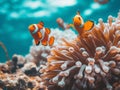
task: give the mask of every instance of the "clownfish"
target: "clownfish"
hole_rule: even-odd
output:
[[[105,4],[109,2],[111,0],[93,0],[96,2],[100,4]]]
[[[94,26],[94,22],[90,20],[88,20],[88,21],[84,23],[84,21],[82,17],[81,17],[79,12],[76,13],[78,14],[74,16],[73,20],[73,24],[69,24],[76,29],[78,31],[79,35],[81,35],[85,33],[87,31],[91,30]]]
[[[44,25],[44,24],[45,23],[41,22],[37,24],[33,24],[28,27],[29,30],[31,34],[34,39],[35,44],[38,45],[39,45],[41,41],[42,45],[46,46],[47,45],[49,44],[50,46],[53,45],[54,41],[55,38],[52,36],[49,38],[49,36],[50,32],[51,32],[49,28],[45,28]]]
[[[59,27],[60,27],[64,30],[71,28],[70,27],[70,25],[65,23],[62,18],[57,18],[56,22],[58,23]]]

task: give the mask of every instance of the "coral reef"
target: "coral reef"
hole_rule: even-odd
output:
[[[69,41],[72,41],[75,37],[76,39],[76,34],[70,29],[64,31],[60,31],[60,30],[56,28],[57,29],[51,29],[51,33],[50,36],[54,36],[55,38],[55,40],[53,46],[49,47],[51,46],[45,46],[41,45],[37,46],[33,44],[30,48],[30,52],[29,50],[30,53],[25,56],[25,59],[27,59],[29,63],[31,61],[37,64],[37,65],[41,64],[45,64],[47,60],[47,58],[46,58],[50,53],[50,49],[53,47],[60,45],[62,43],[61,39],[64,38]]]
[[[44,73],[40,76],[46,81],[44,81],[47,86],[48,86],[48,90],[119,90],[120,88],[120,39],[120,13],[119,11],[117,19],[111,16],[108,17],[107,23],[104,23],[102,19],[100,17],[98,25],[97,23],[94,27],[91,31],[87,32],[82,36],[86,36],[81,38],[80,34],[74,41],[70,42],[64,39],[62,45],[57,45],[56,47],[52,48],[51,53],[47,58],[47,64],[42,66],[41,73]]]
[[[4,90],[2,89],[9,90],[47,90],[47,87],[42,84],[42,79],[40,77],[41,72],[40,71],[41,64],[45,65],[47,60],[47,58],[46,58],[50,53],[50,49],[55,46],[60,44],[61,42],[62,44],[61,40],[62,38],[66,38],[68,40],[69,37],[69,41],[76,37],[76,34],[71,30],[61,31],[57,29],[52,29],[51,36],[54,35],[56,40],[53,46],[52,47],[48,46],[45,46],[47,47],[41,45],[37,46],[33,44],[30,48],[30,52],[25,57],[21,55],[14,54],[12,58],[12,60],[9,60],[5,63],[0,63],[0,90]],[[70,35],[73,35],[71,38]]]
[[[12,60],[5,61],[7,62],[5,63],[0,63],[0,90],[120,90],[120,13],[119,11],[117,19],[111,16],[108,17],[107,23],[104,23],[102,19],[99,19],[99,23],[96,25],[94,27],[91,31],[85,32],[82,36],[78,35],[79,36],[76,35],[70,30],[61,31],[57,29],[53,30],[52,28],[51,36],[55,36],[55,42],[53,46],[52,47],[48,46],[41,46],[43,45],[36,46],[33,44],[30,48],[29,54],[25,55],[27,56],[17,55],[18,54],[13,55]]]
[[[1,62],[0,67],[0,88],[3,90],[3,89],[8,90],[47,90],[47,87],[41,84],[42,80],[40,77],[40,74],[38,69],[37,68],[35,63],[30,62],[26,63],[26,61],[23,56],[17,55],[13,55],[12,60],[7,61],[5,64],[2,64]]]

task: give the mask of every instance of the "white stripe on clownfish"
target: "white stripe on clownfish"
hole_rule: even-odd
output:
[[[31,33],[34,34],[38,31],[38,26],[35,24],[33,24],[35,28],[35,30]]]
[[[40,31],[42,35],[42,39],[41,37],[40,41],[44,39],[45,35],[45,28],[43,27]],[[34,34],[39,30],[39,29],[37,25],[38,24],[33,24],[35,28],[35,30],[31,33]]]
[[[45,35],[45,28],[43,27],[40,31],[42,35],[42,39],[41,37],[40,41],[44,39]]]

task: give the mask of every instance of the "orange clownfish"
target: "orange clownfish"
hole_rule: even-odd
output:
[[[75,17],[73,19],[73,24],[72,24],[74,28],[78,31],[79,35],[81,35],[85,33],[87,31],[91,30],[93,28],[94,24],[94,22],[90,20],[88,20],[88,21],[84,23],[83,18],[81,17],[79,12],[78,11],[76,16],[75,14]]]
[[[49,28],[45,28],[44,25],[44,24],[45,23],[41,22],[37,24],[33,24],[28,27],[31,34],[34,39],[35,44],[38,45],[39,45],[41,41],[42,45],[46,46],[47,45],[49,44],[50,46],[53,45],[54,41],[54,37],[52,35],[49,39],[49,36],[50,32],[51,32]]]

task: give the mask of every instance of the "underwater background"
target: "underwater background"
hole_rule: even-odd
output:
[[[104,4],[99,4],[95,2],[93,1],[95,0],[0,0],[0,42],[3,42],[5,45],[8,51],[10,58],[11,58],[13,54],[18,54],[25,55],[29,52],[29,48],[32,44],[32,41],[33,39],[28,30],[28,26],[31,24],[41,22],[39,21],[43,21],[45,25],[45,27],[54,28],[59,28],[56,22],[56,20],[59,16],[60,17],[67,23],[72,23],[72,19],[78,10],[79,10],[82,17],[83,17],[84,21],[91,20],[92,20],[96,23],[98,22],[98,18],[103,18],[104,22],[106,22],[108,16],[111,15],[114,17],[116,17],[118,12],[120,8],[120,1],[118,0],[108,0],[108,3]],[[5,54],[2,48],[0,46],[0,62],[5,62],[6,59]]]

